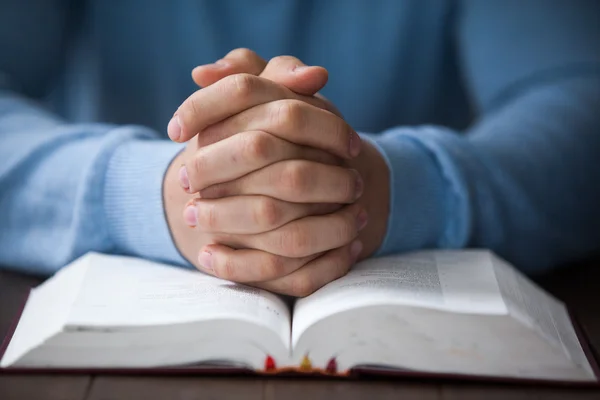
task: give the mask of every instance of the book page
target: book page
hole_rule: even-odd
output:
[[[493,269],[489,252],[476,250],[463,251],[439,250],[418,252],[398,256],[377,258],[364,261],[358,264],[345,276],[325,286],[311,295],[296,302],[294,309],[292,341],[294,345],[304,330],[314,323],[333,314],[354,308],[375,305],[403,305],[424,307],[461,313],[505,314],[507,310],[500,293]]]
[[[266,291],[226,281],[192,270],[187,270],[135,258],[90,254],[90,264],[68,319],[68,325],[91,327],[111,327],[157,325],[166,325],[214,319],[230,319],[250,321],[266,326],[280,335],[284,344],[288,347],[290,335],[290,313],[288,308],[280,298]]]
[[[78,263],[77,268],[60,270],[55,274],[55,278],[61,281],[61,285],[52,285],[47,281],[30,291],[30,292],[14,333],[5,353],[0,361],[0,367],[6,367],[18,359],[30,349],[42,343],[50,337],[61,331],[82,281],[85,276],[87,268],[85,263]]]
[[[494,257],[493,261],[501,292],[507,305],[510,314],[526,325],[534,328],[537,332],[563,350],[574,363],[584,368],[593,376],[593,371],[582,348],[565,305],[528,280],[517,270],[500,258]]]

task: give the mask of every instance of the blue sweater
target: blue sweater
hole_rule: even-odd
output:
[[[322,93],[333,101],[355,129],[374,139],[391,168],[391,209],[388,232],[378,254],[387,254],[422,248],[488,247],[531,274],[597,251],[600,241],[600,2],[592,0],[546,1],[297,0],[47,1],[0,0],[0,265],[47,275],[89,250],[133,255],[185,265],[170,238],[162,207],[161,184],[166,167],[182,146],[166,140],[166,124],[176,108],[195,88],[189,73],[195,65],[213,62],[235,47],[250,47],[266,59],[287,53],[330,70],[330,81]]]

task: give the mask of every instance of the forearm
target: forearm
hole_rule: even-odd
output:
[[[472,236],[474,245],[490,245],[503,254],[507,254],[524,267],[528,266],[534,271],[590,255],[600,245],[600,172],[598,155],[600,151],[600,75],[568,79],[531,89],[473,128],[469,140],[484,169],[487,187],[478,182],[478,208]],[[470,173],[476,177],[476,170]]]
[[[430,127],[391,132],[377,141],[390,161],[392,172],[392,211],[387,237],[379,253],[388,253],[432,246],[454,248],[468,246],[490,248],[529,272],[536,272],[575,258],[589,255],[600,244],[600,213],[597,208],[600,203],[600,172],[597,159],[600,149],[600,116],[596,113],[600,106],[600,78],[590,77],[569,80],[533,87],[510,101],[502,108],[484,118],[462,137],[442,128]],[[415,158],[411,165],[393,165],[397,157]]]
[[[69,124],[43,111],[33,103],[4,91],[0,98],[0,206],[0,264],[38,273],[51,273],[76,257],[88,251],[113,252],[161,259],[173,262],[182,262],[170,239],[162,208],[162,180],[165,170],[181,147],[164,141],[157,141],[154,133],[142,127],[131,126],[121,127],[103,124]]]

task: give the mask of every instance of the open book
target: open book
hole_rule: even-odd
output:
[[[597,382],[595,361],[587,355],[564,305],[538,287],[501,259],[485,250],[425,251],[401,256],[373,259],[357,264],[348,274],[293,304],[269,292],[215,278],[198,272],[159,264],[139,259],[90,253],[70,264],[31,292],[15,330],[0,361],[0,368],[110,369],[168,367],[200,368],[204,365],[241,366],[260,372],[289,370],[344,374],[361,367],[384,372],[415,373],[580,382]]]

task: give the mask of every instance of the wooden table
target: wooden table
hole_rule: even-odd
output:
[[[276,398],[293,399],[417,399],[470,399],[483,398],[490,400],[530,399],[534,398],[555,399],[600,399],[600,390],[578,390],[563,388],[511,386],[493,384],[418,382],[402,380],[390,381],[347,382],[343,381],[239,378],[223,377],[150,377],[91,375],[68,376],[64,375],[0,375],[0,400],[51,399],[92,399],[96,400],[121,399],[134,400],[169,399],[272,399]],[[539,280],[541,284],[576,310],[596,349],[600,349],[600,261],[575,266],[560,270]],[[0,336],[3,337],[28,288],[39,283],[39,279],[0,270]]]

